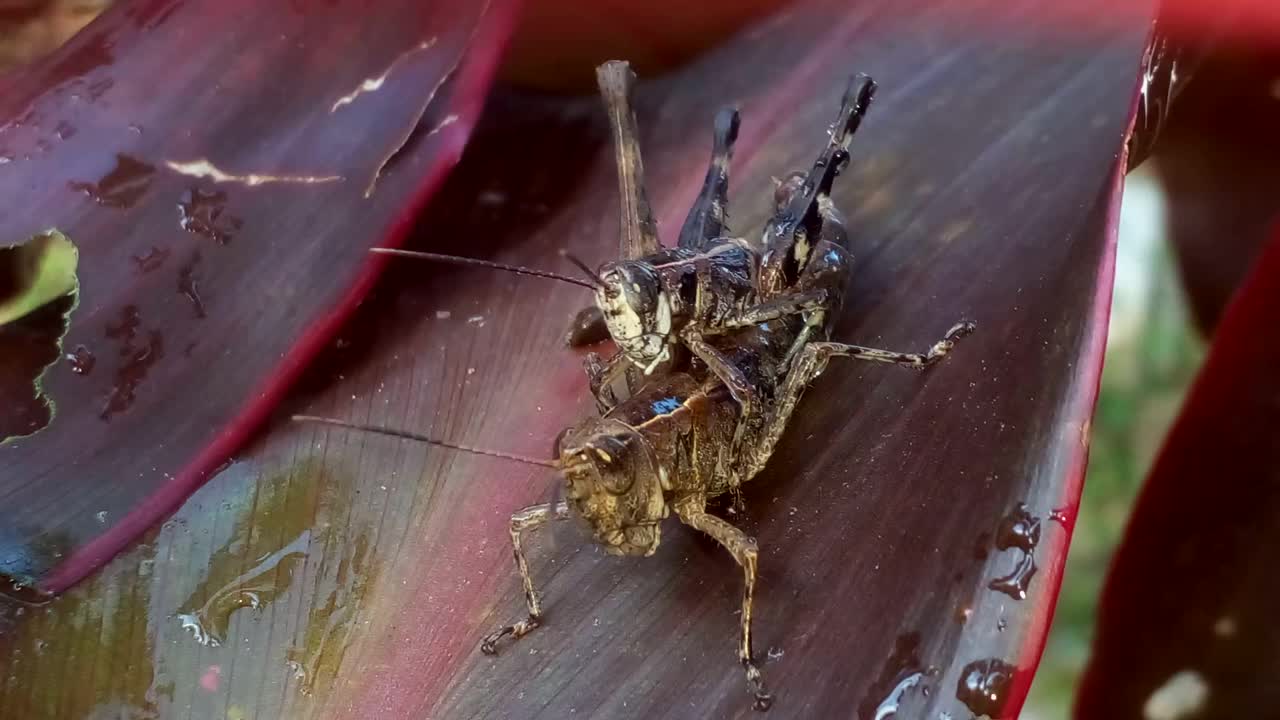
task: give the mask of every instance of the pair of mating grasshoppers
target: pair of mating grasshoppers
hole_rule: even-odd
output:
[[[626,62],[603,64],[596,72],[612,127],[621,196],[621,258],[594,271],[572,258],[588,279],[464,258],[386,249],[375,251],[441,261],[480,265],[583,284],[594,291],[595,305],[576,317],[571,345],[610,337],[620,351],[606,362],[589,353],[585,367],[600,413],[566,428],[556,440],[557,460],[523,460],[551,467],[563,474],[565,500],[523,508],[511,517],[510,534],[527,605],[527,616],[484,637],[480,649],[492,655],[504,636],[521,637],[539,626],[544,616],[523,549],[525,532],[575,515],[585,520],[608,554],[651,556],[659,546],[661,522],[673,511],[682,522],[711,536],[732,555],[745,574],[738,653],[756,709],[765,710],[772,704],[752,650],[752,611],[759,552],[754,538],[707,510],[708,499],[737,491],[766,465],[805,389],[836,355],[925,369],[943,357],[974,325],[961,321],[923,354],[906,354],[827,341],[831,325],[840,308],[851,265],[846,228],[829,195],[834,181],[849,161],[848,146],[874,95],[876,84],[864,75],[851,79],[827,143],[808,172],[796,172],[777,185],[774,214],[758,241],[728,236],[726,221],[729,168],[739,124],[738,111],[726,108],[715,116],[713,151],[703,187],[672,249],[662,247],[647,199],[631,95],[635,79]],[[299,420],[317,421],[469,450],[415,434],[300,415]]]

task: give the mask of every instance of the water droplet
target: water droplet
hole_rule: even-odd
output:
[[[1026,598],[1030,583],[1038,569],[1034,557],[1034,551],[1040,539],[1040,520],[1030,514],[1024,504],[1020,503],[1002,520],[995,539],[995,547],[1000,551],[1014,550],[1020,553],[1016,566],[1010,574],[991,581],[987,587],[1020,600]]]
[[[159,330],[152,330],[149,334],[147,345],[137,349],[132,343],[132,333],[122,349],[126,358],[116,373],[115,382],[105,402],[100,415],[101,419],[108,420],[114,415],[129,408],[135,401],[137,388],[146,377],[150,369],[163,355],[163,338]]]
[[[1018,503],[1014,510],[1003,519],[997,533],[995,544],[998,549],[1003,551],[1013,548],[1018,548],[1028,552],[1034,550],[1040,538],[1040,523],[1039,519],[1031,515],[1024,504]]]
[[[205,306],[199,292],[198,280],[195,276],[196,268],[202,259],[200,253],[196,252],[190,261],[179,269],[177,289],[178,293],[186,297],[191,304],[197,319],[203,319],[207,317]]]
[[[224,214],[226,210],[227,193],[220,191],[207,191],[197,188],[191,188],[184,195],[178,206],[180,214],[180,226],[186,231],[209,238],[221,245],[229,243],[243,224],[242,220],[229,214]]]
[[[53,600],[53,595],[34,587],[25,584],[7,575],[0,574],[0,598],[10,598],[24,605],[41,605]]]
[[[70,353],[65,356],[73,372],[80,375],[87,375],[91,373],[96,363],[96,359],[92,352],[87,349],[84,345],[79,345]]]
[[[168,258],[170,254],[170,250],[163,248],[152,246],[143,255],[133,255],[131,258],[135,264],[138,272],[143,274],[151,272],[161,267]]]
[[[874,720],[885,720],[897,715],[898,708],[906,692],[920,683],[924,676],[922,672],[915,672],[899,682],[885,699],[877,706],[874,716]]]
[[[123,209],[132,208],[148,189],[155,170],[153,166],[125,154],[117,154],[115,167],[98,181],[94,183],[74,181],[67,184],[73,190],[83,192],[101,206]]]
[[[55,128],[55,135],[61,140],[65,140],[73,136],[77,133],[77,129],[65,121],[61,121]]]
[[[970,663],[963,668],[958,682],[956,696],[964,704],[976,715],[986,715],[995,720],[1006,717],[1003,713],[1011,687],[1018,671],[1016,667],[997,659],[985,659]]]
[[[896,638],[894,647],[878,675],[870,685],[865,696],[859,704],[855,717],[866,719],[892,717],[897,710],[904,691],[920,682],[921,674],[920,648],[922,639],[920,633],[908,632]],[[882,714],[891,705],[892,711],[888,716]]]
[[[1065,508],[1055,509],[1051,510],[1048,516],[1050,520],[1057,522],[1064,527],[1068,525],[1069,520],[1068,509],[1064,507]]]
[[[259,609],[271,601],[290,584],[295,564],[304,558],[310,539],[310,531],[304,531],[285,546],[261,558],[251,567],[214,592],[201,608],[177,614],[177,618],[182,628],[191,632],[196,642],[211,647],[218,647],[225,641],[232,613],[241,608]]]
[[[122,308],[120,320],[114,324],[107,325],[104,332],[105,338],[123,340],[124,345],[130,345],[136,336],[136,332],[141,323],[139,310],[136,305],[127,305]],[[127,355],[128,351],[122,348],[121,355]]]
[[[361,532],[346,548],[344,557],[333,566],[328,579],[320,582],[330,588],[324,602],[314,605],[308,614],[300,642],[288,651],[287,658],[293,668],[302,675],[297,690],[306,695],[335,681],[342,666],[340,660],[361,626],[357,622],[361,602],[376,577],[376,566],[372,564],[372,546],[367,535]]]

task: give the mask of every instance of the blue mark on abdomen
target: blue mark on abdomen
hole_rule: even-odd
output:
[[[676,397],[669,397],[653,402],[652,407],[655,414],[667,414],[673,412],[679,408],[682,404]]]

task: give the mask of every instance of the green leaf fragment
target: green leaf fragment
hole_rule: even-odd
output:
[[[53,301],[77,291],[78,285],[76,274],[78,251],[69,239],[61,232],[54,228],[34,236],[23,245],[0,251],[0,271],[10,275],[0,281],[0,325],[10,323],[27,315]]]

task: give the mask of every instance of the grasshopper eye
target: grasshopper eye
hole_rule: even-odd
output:
[[[591,448],[599,473],[599,483],[608,492],[617,495],[627,492],[635,481],[626,461],[626,456],[628,443],[625,439],[606,436],[597,440]]]

